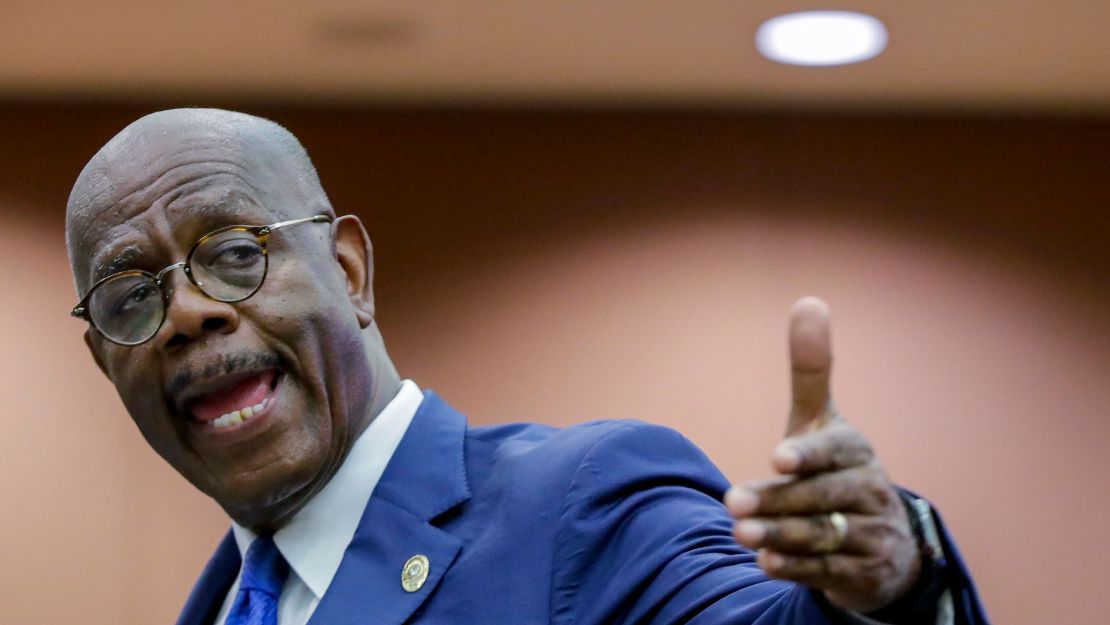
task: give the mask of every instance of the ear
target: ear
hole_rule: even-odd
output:
[[[102,359],[93,342],[92,335],[94,331],[91,327],[84,332],[84,340],[93,359],[104,375],[110,379],[107,369]]]
[[[334,220],[333,225],[336,258],[346,278],[348,296],[355,309],[361,327],[366,328],[373,322],[375,314],[372,285],[373,279],[373,269],[372,246],[367,233],[360,220],[355,215],[347,215]]]

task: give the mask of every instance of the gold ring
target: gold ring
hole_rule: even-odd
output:
[[[834,511],[828,515],[828,522],[835,534],[827,541],[821,545],[818,550],[824,553],[832,553],[838,551],[843,545],[847,537],[848,531],[848,521],[844,514],[838,511]]]

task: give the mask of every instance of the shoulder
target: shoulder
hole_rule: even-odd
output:
[[[549,461],[560,458],[581,458],[608,439],[619,439],[649,436],[651,432],[674,432],[666,428],[628,419],[615,420],[595,420],[563,428],[534,423],[520,423],[472,428],[468,428],[467,439],[477,444],[496,448],[501,454],[514,455],[535,455],[537,459]]]
[[[719,497],[728,486],[727,480],[695,445],[675,430],[635,420],[598,420],[560,429],[544,425],[523,423],[467,429],[467,443],[470,473],[493,476],[506,471],[515,482],[523,479],[534,486],[542,484],[559,490],[559,494],[571,498],[577,493],[597,489],[650,486],[652,482],[665,481],[674,485],[687,485]]]

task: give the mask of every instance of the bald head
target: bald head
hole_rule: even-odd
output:
[[[93,251],[92,242],[102,238],[105,227],[125,222],[157,202],[174,200],[158,194],[158,181],[179,168],[202,169],[205,164],[215,165],[263,195],[279,186],[292,202],[271,202],[269,207],[279,219],[322,213],[333,214],[314,167],[306,151],[293,134],[274,122],[254,116],[226,110],[197,108],[164,110],[142,117],[125,128],[101,148],[85,166],[74,185],[68,201],[66,223],[67,245],[79,290],[84,281],[80,271],[81,259],[89,258]],[[196,171],[198,179],[205,172]]]

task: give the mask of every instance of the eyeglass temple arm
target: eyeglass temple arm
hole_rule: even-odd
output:
[[[329,222],[333,219],[327,215],[319,214],[314,216],[283,221],[272,224],[264,228],[264,232],[271,232],[277,229],[302,223],[313,222]]]

